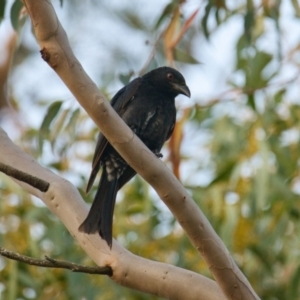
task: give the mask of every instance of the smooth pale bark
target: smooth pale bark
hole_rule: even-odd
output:
[[[24,189],[42,200],[55,215],[59,218],[89,256],[98,266],[110,266],[113,271],[112,280],[124,286],[169,299],[175,299],[224,300],[225,297],[215,282],[201,275],[173,266],[162,263],[151,261],[134,255],[114,241],[111,251],[104,240],[103,242],[98,234],[92,235],[86,235],[78,231],[79,226],[83,220],[87,213],[87,206],[76,189],[71,183],[39,165],[35,160],[13,144],[4,131],[0,128],[0,162],[49,183],[49,191],[43,192],[21,181],[17,181]]]
[[[213,229],[202,212],[167,167],[140,141],[117,115],[108,102],[85,72],[73,53],[68,42],[67,36],[58,19],[51,3],[45,0],[23,0],[31,18],[36,37],[41,49],[42,57],[60,77],[68,87],[78,101],[87,112],[110,142],[126,160],[144,179],[150,183],[175,216],[188,235],[191,241],[205,259],[216,280],[228,299],[259,299],[248,281],[236,265],[225,246]],[[101,243],[99,249],[108,256],[108,249]],[[74,207],[69,207],[68,213],[74,213]],[[57,182],[50,189],[57,188]],[[93,239],[95,236],[90,236],[85,239]],[[75,236],[79,234],[72,231]],[[98,66],[101,67],[101,61]]]

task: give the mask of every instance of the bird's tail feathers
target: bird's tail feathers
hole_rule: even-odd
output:
[[[115,203],[116,196],[118,188],[118,178],[108,182],[107,173],[104,167],[101,178],[95,198],[88,215],[84,222],[79,226],[79,231],[84,232],[89,234],[99,232],[101,237],[105,240],[111,248],[112,242],[112,232],[113,214]]]
[[[86,193],[90,193],[89,192],[94,182],[96,177],[99,170],[99,167],[97,168],[94,167],[91,172],[88,183],[86,189]]]

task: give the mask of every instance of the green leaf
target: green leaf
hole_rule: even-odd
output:
[[[166,6],[159,18],[157,22],[156,23],[154,28],[157,29],[161,24],[166,17],[170,15],[179,4],[180,2],[180,0],[174,0]]]
[[[256,55],[252,58],[248,59],[247,64],[244,69],[244,71],[246,75],[246,82],[245,87],[248,88],[252,89],[261,88],[265,86],[271,78],[264,78],[262,74],[262,72],[267,65],[269,64],[273,57],[272,55],[262,51],[260,51],[256,53]]]
[[[58,117],[51,131],[50,130],[50,135],[49,139],[51,143],[52,149],[53,151],[57,137],[61,130],[69,113],[69,110],[63,110],[59,116]]]
[[[293,6],[295,11],[295,16],[298,18],[300,18],[300,5],[298,1],[299,0],[291,0]]]
[[[23,3],[19,0],[16,0],[13,4],[11,8],[10,15],[11,21],[13,28],[17,31],[19,29],[20,17],[20,12],[23,7]]]
[[[119,17],[124,20],[125,24],[129,26],[136,30],[136,29],[145,30],[145,31],[147,30],[147,26],[145,24],[145,20],[137,15],[135,11],[129,10],[122,10],[118,12]]]
[[[227,181],[230,176],[233,170],[236,165],[236,161],[227,161],[229,162],[224,165],[226,166],[224,166],[217,171],[217,174],[215,178],[210,184],[210,186],[217,183],[221,181]]]
[[[300,213],[298,209],[293,207],[292,207],[289,212],[289,215],[293,218],[297,220],[299,220],[300,218]]]
[[[277,104],[281,102],[282,102],[283,98],[284,94],[285,96],[286,90],[285,88],[282,89],[280,89],[274,96],[274,102]]]
[[[290,298],[288,299],[296,299],[298,294],[297,291],[299,290],[300,274],[300,267],[298,266],[295,271],[292,277],[291,284],[291,288],[289,290],[290,294]]]
[[[210,34],[208,30],[207,24],[209,15],[212,8],[213,7],[211,1],[209,1],[206,6],[205,9],[205,13],[203,17],[201,22],[204,34],[207,39],[209,38],[209,34]]]
[[[174,56],[175,60],[180,62],[192,64],[199,64],[200,62],[188,53],[185,52],[177,48],[175,48],[174,52]]]
[[[68,133],[70,138],[70,141],[73,141],[75,137],[76,128],[76,124],[79,116],[80,114],[80,110],[78,107],[72,114],[70,119],[68,123],[65,128],[65,129]]]
[[[218,26],[221,24],[220,13],[220,9],[216,9],[215,14],[215,19]]]
[[[56,101],[50,105],[42,123],[40,128],[39,137],[39,149],[40,153],[42,152],[43,142],[44,138],[48,137],[50,132],[50,126],[53,120],[57,115],[60,109],[63,102],[61,101]]]
[[[242,69],[244,66],[244,62],[245,58],[243,57],[244,49],[248,47],[248,45],[245,37],[243,33],[238,40],[236,47],[236,52],[237,56],[236,58],[237,64],[236,68],[238,69]]]
[[[262,266],[264,266],[266,271],[268,271],[271,275],[273,271],[273,261],[270,255],[266,255],[266,249],[265,249],[258,245],[254,245],[249,247],[249,248],[253,253],[253,254],[257,256],[257,257],[260,261]]]
[[[125,85],[127,85],[129,82],[134,73],[132,70],[127,73],[120,73],[119,76],[119,80]]]
[[[12,300],[17,299],[18,275],[20,270],[19,269],[19,263],[18,265],[17,261],[13,261],[11,260],[8,266],[9,268],[9,280],[7,290],[8,288],[7,295],[7,300]]]
[[[244,18],[244,33],[247,41],[250,45],[252,38],[252,32],[254,28],[255,22],[255,12],[254,7],[253,0],[247,0],[247,11]]]
[[[6,1],[4,0],[5,1],[1,1],[0,4],[0,22],[3,20],[5,11]]]
[[[51,123],[56,116],[60,109],[63,102],[61,101],[57,101],[53,103],[49,106],[49,107],[46,114],[41,126],[41,131],[48,130]]]
[[[249,93],[248,97],[247,98],[247,103],[255,112],[256,110],[256,108],[254,95],[253,93]]]
[[[254,10],[251,10],[247,12],[244,18],[244,31],[247,42],[250,44],[252,39],[252,31],[254,27],[255,21],[254,22],[255,18]]]

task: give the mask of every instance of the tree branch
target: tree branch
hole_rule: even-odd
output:
[[[18,170],[24,173],[29,173],[33,176],[42,180],[50,184],[47,191],[43,192],[29,184],[16,180],[26,191],[41,199],[56,216],[61,220],[72,235],[87,254],[98,266],[106,266],[112,268],[113,274],[110,278],[121,285],[152,294],[171,299],[208,300],[224,300],[225,298],[215,282],[205,277],[190,271],[162,263],[151,261],[134,255],[122,247],[114,240],[111,250],[107,245],[100,237],[99,234],[87,235],[78,231],[78,227],[83,221],[87,213],[87,206],[82,199],[77,189],[66,180],[39,165],[35,160],[13,144],[4,131],[0,128],[0,163],[11,166],[18,166]]]
[[[29,174],[16,169],[6,164],[0,163],[0,171],[13,178],[26,183],[39,190],[42,192],[46,192],[47,191],[49,187],[49,183]]]
[[[95,267],[85,266],[77,264],[63,260],[58,260],[45,256],[45,260],[38,259],[26,256],[6,249],[0,246],[0,255],[4,256],[4,257],[24,263],[31,265],[42,267],[51,268],[59,268],[68,269],[74,272],[78,272],[92,274],[96,274],[112,276],[112,270],[109,266],[101,267]]]
[[[222,241],[217,235],[204,215],[187,192],[170,171],[133,133],[113,109],[94,83],[85,72],[71,50],[67,36],[58,19],[50,2],[45,0],[23,0],[31,18],[37,40],[49,65],[60,77],[78,101],[91,117],[108,140],[128,163],[134,169],[148,182],[152,185],[158,194],[172,212],[186,232],[194,245],[205,259],[211,271],[228,299],[259,299],[248,281],[236,265]],[[56,202],[54,190],[57,186],[57,182],[51,183],[47,195],[54,193],[49,204],[55,202],[56,206],[51,209],[67,224],[66,217],[59,213],[61,205],[66,205],[67,200],[60,203]],[[128,286],[132,284],[133,276],[125,276],[121,283]],[[75,206],[72,202],[67,210],[76,217]],[[81,235],[71,226],[71,231],[80,240],[84,239]],[[101,249],[105,249],[105,254],[109,256],[109,249],[101,242]],[[85,240],[95,238],[95,235],[84,236]],[[86,252],[90,251],[85,244],[81,242]],[[181,299],[192,299],[185,296]],[[142,281],[137,276],[136,281]],[[82,221],[86,214],[79,219]],[[110,260],[111,266],[115,263]],[[123,268],[122,273],[126,273]],[[99,265],[108,265],[103,263]]]

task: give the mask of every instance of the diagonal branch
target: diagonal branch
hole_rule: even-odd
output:
[[[39,165],[34,159],[22,151],[15,145],[12,142],[0,127],[0,163],[4,163],[10,166],[18,166],[18,170],[50,183],[49,188],[46,192],[42,192],[28,184],[21,181],[17,181],[25,190],[44,201],[48,207],[64,224],[90,258],[99,266],[107,266],[111,268],[114,274],[110,278],[121,285],[139,290],[148,293],[171,299],[208,300],[224,300],[225,298],[215,282],[199,274],[166,264],[148,260],[132,254],[121,246],[115,241],[111,249],[107,246],[106,242],[102,241],[99,234],[92,235],[88,235],[78,232],[78,227],[82,222],[87,213],[87,206],[83,201],[77,189],[66,180]]]
[[[72,52],[66,33],[62,27],[50,2],[46,0],[23,0],[31,18],[37,40],[47,62],[59,76],[70,90],[78,101],[91,117],[108,140],[128,163],[134,169],[147,181],[152,185],[160,197],[170,209],[188,235],[191,241],[205,259],[216,280],[228,299],[259,299],[249,282],[238,268],[222,241],[217,235],[202,212],[187,192],[170,171],[132,132],[112,108],[104,96],[98,89],[96,85],[85,72],[83,68]],[[56,202],[52,194],[51,206],[54,212],[67,223],[67,221],[60,210],[60,206],[65,204]],[[73,234],[82,239],[84,238],[71,226]],[[50,183],[49,194],[54,193],[55,185]],[[105,249],[105,254],[109,256],[109,250],[101,243],[101,248]],[[132,280],[131,276],[126,276],[122,282],[123,285],[130,278]],[[74,215],[74,205],[71,204],[70,210]],[[94,235],[89,235],[86,239],[94,238]],[[81,243],[87,252],[86,244]]]

